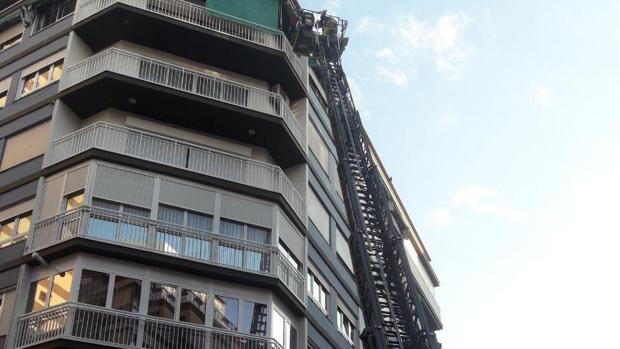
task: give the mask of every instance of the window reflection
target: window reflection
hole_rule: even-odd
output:
[[[267,305],[248,301],[244,301],[241,319],[241,330],[242,332],[256,335],[265,336],[267,332]]]
[[[217,328],[221,328],[233,331],[237,331],[238,327],[238,316],[239,302],[237,299],[221,296],[215,296],[214,303],[213,326]]]
[[[148,315],[160,317],[169,319],[173,319],[175,314],[176,301],[177,297],[177,289],[173,286],[156,283],[151,283],[149,302]]]
[[[139,309],[141,288],[141,280],[120,276],[116,276],[115,280],[112,304],[112,308],[131,312],[138,313]]]
[[[202,292],[192,291],[193,290],[182,289],[180,312],[180,321],[193,323],[196,324],[204,324],[206,316],[207,294]]]
[[[49,282],[48,278],[32,282],[30,288],[28,300],[27,311],[30,312],[37,311],[45,308],[47,300],[47,294]]]
[[[49,306],[53,306],[64,303],[69,301],[71,287],[73,276],[73,270],[68,271],[64,272],[54,275],[52,279],[52,286],[49,303]]]
[[[81,275],[80,282],[80,286],[78,294],[78,302],[99,306],[105,306],[106,302],[109,279],[109,275],[105,273],[83,269]]]

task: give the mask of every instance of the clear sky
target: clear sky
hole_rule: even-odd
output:
[[[441,284],[437,291],[445,329],[438,334],[446,349],[620,348],[620,82],[620,0],[529,0],[391,0],[387,1],[347,0],[300,0],[304,6],[314,9],[329,8],[349,21],[350,43],[343,61],[363,120],[430,253]]]

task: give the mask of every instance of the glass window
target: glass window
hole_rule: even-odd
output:
[[[173,319],[175,315],[175,311],[177,295],[177,291],[176,286],[174,286],[156,283],[151,283],[149,299],[148,315],[166,318],[169,319]]]
[[[225,220],[221,220],[220,225],[220,234],[240,239],[243,239],[244,235],[244,224],[236,222]]]
[[[105,306],[106,304],[107,295],[109,279],[109,275],[105,273],[83,269],[81,274],[79,291],[78,294],[78,302],[99,306]]]
[[[46,308],[47,296],[49,283],[49,279],[45,278],[31,283],[29,292],[27,308],[27,312],[32,312],[40,310]]]
[[[17,235],[27,234],[30,229],[32,222],[32,213],[28,213],[19,217],[18,221],[17,230]]]
[[[131,312],[138,313],[139,309],[141,288],[141,280],[120,276],[116,275],[112,303],[112,308]]]
[[[353,325],[352,321],[348,319],[342,310],[339,307],[337,310],[337,322],[338,328],[348,341],[352,343],[354,342],[355,331],[355,327]]]
[[[43,88],[52,82],[59,80],[62,73],[63,63],[63,58],[53,63],[23,77],[21,93],[21,96],[27,95],[37,89]]]
[[[184,221],[184,211],[181,209],[160,205],[158,211],[158,220],[165,222],[174,224],[179,225],[183,225]]]
[[[221,296],[216,295],[214,299],[213,322],[213,326],[216,328],[221,328],[233,331],[238,331],[238,320],[239,302],[237,299]]]
[[[72,194],[68,196],[66,200],[65,211],[69,211],[79,207],[84,203],[84,195],[83,191],[78,193]]]
[[[291,263],[295,269],[301,271],[302,264],[299,261],[293,254],[289,248],[280,240],[278,246],[279,250],[289,263]]]
[[[64,303],[69,301],[71,287],[73,276],[73,270],[68,271],[64,272],[54,275],[52,279],[52,286],[49,303],[49,306],[53,306]]]
[[[243,307],[241,317],[241,332],[252,334],[256,335],[265,336],[267,332],[267,305],[248,301],[243,301]]]
[[[330,153],[327,146],[321,137],[319,133],[314,124],[310,123],[308,135],[308,141],[309,147],[312,153],[317,159],[320,165],[326,174],[330,173],[329,172],[329,163]]]
[[[312,272],[309,271],[307,275],[307,291],[311,298],[321,309],[324,313],[328,313],[328,293],[327,289]]]
[[[60,20],[73,12],[76,4],[76,0],[53,0],[47,2],[40,6],[36,9],[36,16],[34,32],[44,29]]]
[[[205,323],[207,302],[207,293],[199,292],[186,289],[182,289],[182,293],[180,309],[180,321],[203,325]]]
[[[7,91],[5,91],[0,93],[0,108],[4,108],[6,104],[7,98]]]
[[[248,226],[247,231],[247,238],[248,240],[256,242],[265,244],[269,244],[270,240],[270,230],[268,229],[261,228],[250,226]]]
[[[286,349],[297,349],[297,332],[295,328],[291,325],[290,321],[283,316],[275,309],[272,312],[272,335],[275,340],[279,343]]]
[[[12,219],[5,221],[0,224],[0,244],[4,242],[10,241],[13,237],[13,236],[15,229],[16,220],[13,217]]]
[[[187,211],[187,226],[191,228],[203,231],[210,232],[212,231],[212,224],[213,220],[212,217],[208,216],[204,214]]]
[[[22,33],[20,33],[0,44],[0,52],[12,47],[18,44],[22,41]]]

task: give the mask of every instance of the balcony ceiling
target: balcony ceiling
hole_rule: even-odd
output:
[[[75,30],[86,43],[95,51],[103,49],[120,40],[125,40],[164,51],[196,61],[267,81],[272,85],[280,83],[292,101],[306,96],[305,85],[297,76],[284,53],[251,42],[215,32],[187,23],[122,4],[115,4],[76,24]]]
[[[105,72],[94,77],[77,84],[63,91],[60,96],[75,113],[83,119],[108,108],[114,108],[197,130],[223,136],[267,148],[280,167],[285,168],[305,161],[304,151],[297,143],[282,119],[192,94],[109,72]],[[255,131],[253,135],[249,132],[250,128]]]

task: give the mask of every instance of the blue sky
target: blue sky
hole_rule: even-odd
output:
[[[454,0],[415,1],[301,0],[304,6],[315,9],[327,8],[349,20],[350,43],[343,62],[368,131],[396,185],[425,242],[442,283],[437,292],[445,327],[439,334],[445,348],[473,349],[550,348],[620,348],[618,332],[620,308],[620,202],[620,46],[619,1],[533,0],[458,1]]]

